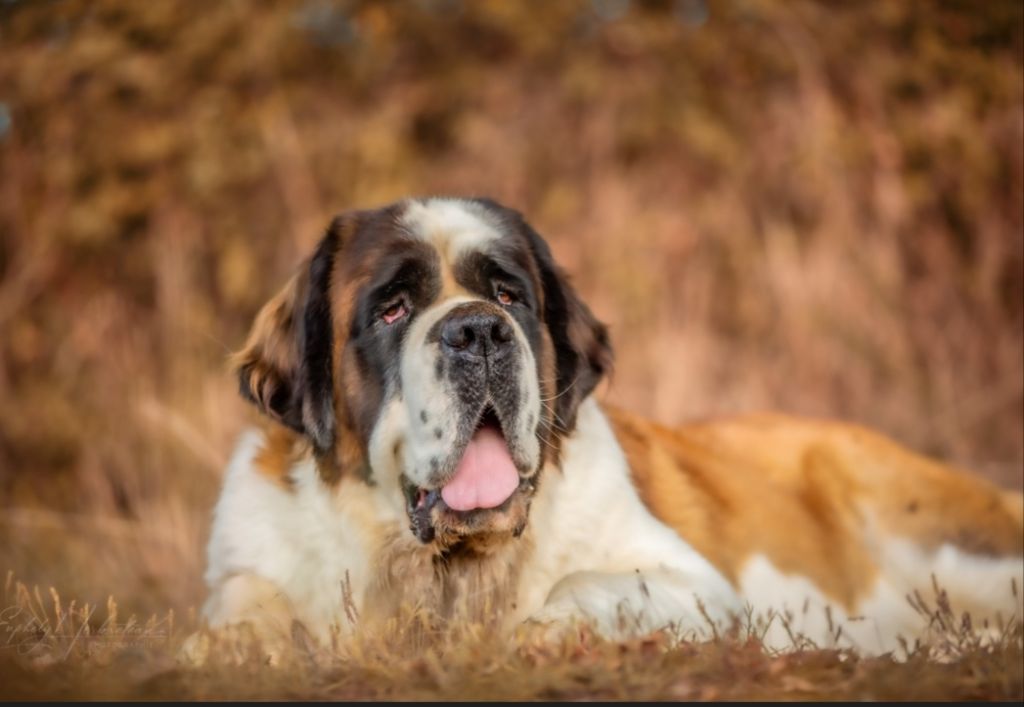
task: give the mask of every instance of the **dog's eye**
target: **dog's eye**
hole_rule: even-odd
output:
[[[381,319],[387,324],[391,324],[397,321],[406,315],[408,310],[404,302],[399,301],[393,304],[381,313]]]
[[[498,289],[496,294],[496,298],[499,303],[505,306],[509,306],[513,304],[517,299],[511,293],[506,290],[502,289]]]

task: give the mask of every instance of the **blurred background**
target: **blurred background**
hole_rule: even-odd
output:
[[[592,308],[611,327],[618,369],[601,397],[668,423],[767,408],[865,423],[916,449],[1017,489],[1024,484],[1024,7],[1019,0],[976,2],[615,0],[512,2],[501,0],[225,2],[0,0],[0,572],[95,603],[114,593],[124,612],[185,611],[202,601],[203,547],[224,464],[249,412],[224,361],[242,342],[253,315],[315,244],[332,213],[424,194],[488,195],[523,211],[549,242]]]

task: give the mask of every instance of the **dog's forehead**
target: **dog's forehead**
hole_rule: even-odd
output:
[[[505,229],[498,215],[484,205],[470,200],[447,198],[430,198],[408,202],[399,219],[405,230],[414,237],[430,244],[437,250],[444,262],[455,263],[461,256],[474,252],[482,252],[505,237]]]

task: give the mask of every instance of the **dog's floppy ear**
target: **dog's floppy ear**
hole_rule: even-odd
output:
[[[539,266],[544,294],[544,317],[550,332],[555,349],[557,386],[554,404],[556,421],[563,430],[572,430],[575,424],[577,407],[612,368],[613,355],[606,326],[598,321],[570,284],[568,277],[555,262],[548,246],[538,233],[517,214],[522,226],[529,237],[535,258]]]
[[[332,386],[332,342],[333,334],[329,293],[337,238],[333,227],[284,288],[273,297],[258,313],[244,347],[232,357],[232,364],[238,376],[241,394],[271,418],[307,436],[318,453],[325,453],[333,446],[335,425]]]

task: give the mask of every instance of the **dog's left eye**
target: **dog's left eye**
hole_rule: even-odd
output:
[[[499,303],[505,306],[509,306],[516,302],[516,297],[506,290],[502,289],[498,289],[495,296]]]
[[[382,312],[381,317],[385,324],[391,324],[397,321],[406,315],[408,310],[404,302],[400,302],[395,303]]]

